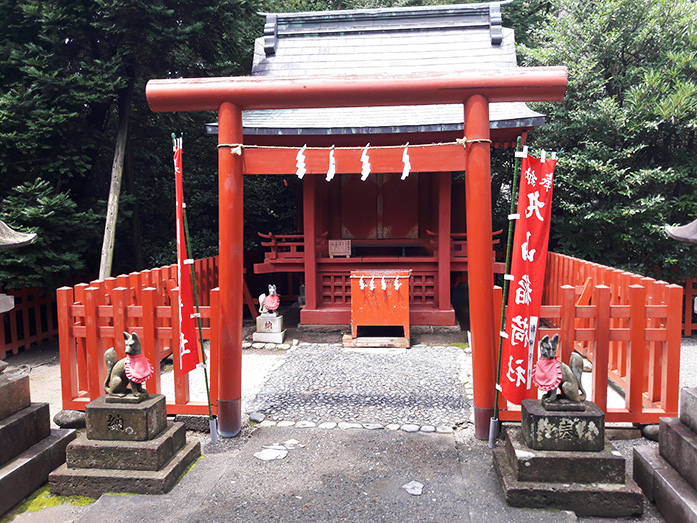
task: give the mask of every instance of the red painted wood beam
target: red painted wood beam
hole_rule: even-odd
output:
[[[316,239],[318,234],[317,225],[317,178],[310,176],[303,179],[303,220],[304,250],[305,297],[306,303],[305,308],[309,310],[317,308],[318,293],[319,291],[318,284]],[[304,319],[302,323],[307,323]],[[303,314],[301,310],[301,319]]]
[[[451,278],[451,174],[442,172],[437,175],[438,179],[437,183],[438,191],[438,248],[438,308],[441,310],[452,310],[450,290]]]
[[[295,78],[273,77],[241,77],[150,80],[146,87],[146,95],[150,108],[156,112],[197,111],[216,111],[223,102],[230,102],[242,109],[263,109],[382,106],[461,103],[473,94],[480,94],[492,102],[533,101],[560,101],[564,98],[567,82],[567,70],[563,67],[530,67],[464,71],[456,73],[412,75],[385,75]]]
[[[243,182],[242,158],[221,147],[218,154],[219,162],[219,348],[218,430],[222,437],[234,437],[241,431],[241,393],[242,345],[243,281]],[[219,106],[219,143],[241,142],[243,133],[241,108],[226,102]]]
[[[457,143],[433,146],[409,146],[408,151],[412,172],[442,172],[463,171],[465,167],[465,148]],[[296,158],[299,148],[282,148],[266,149],[244,148],[243,155],[244,174],[253,175],[287,175],[296,173]],[[404,147],[376,148],[368,151],[372,173],[401,173],[403,169],[402,158]],[[336,174],[360,173],[362,168],[361,155],[363,149],[335,149]],[[329,149],[307,149],[305,153],[307,174],[323,175],[327,173],[329,162]]]

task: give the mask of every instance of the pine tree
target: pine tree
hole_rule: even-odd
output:
[[[565,102],[535,106],[547,115],[547,124],[535,132],[532,144],[549,149],[563,149],[555,174],[555,207],[552,222],[552,234],[557,250],[593,261],[675,281],[697,273],[697,250],[666,237],[664,224],[684,224],[697,218],[697,172],[695,134],[697,121],[697,4],[688,0],[605,0],[598,2],[579,2],[559,0],[544,24],[531,32],[532,45],[521,48],[525,65],[566,65],[569,69],[569,82]]]

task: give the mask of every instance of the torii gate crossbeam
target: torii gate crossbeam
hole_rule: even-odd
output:
[[[218,110],[219,116],[219,144],[243,144],[242,109],[421,105],[459,103],[464,105],[466,138],[469,142],[466,164],[467,216],[470,303],[477,305],[470,310],[472,341],[475,416],[475,434],[482,439],[488,439],[489,417],[493,415],[495,331],[493,295],[493,265],[490,255],[491,211],[489,120],[489,102],[562,101],[565,95],[567,80],[566,67],[547,68],[514,68],[465,71],[447,74],[362,76],[295,78],[265,77],[246,77],[150,80],[145,89],[151,110],[161,112]],[[243,222],[242,159],[225,148],[219,150],[219,229],[220,351],[218,406],[219,430],[222,437],[235,437],[241,430],[241,387],[243,284]]]

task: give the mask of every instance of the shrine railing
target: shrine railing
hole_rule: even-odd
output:
[[[260,245],[271,249],[265,253],[265,260],[281,261],[286,260],[302,260],[304,257],[304,237],[302,234],[282,235],[277,235],[270,232],[267,234],[259,232],[258,234],[262,240]]]
[[[17,354],[20,349],[27,350],[34,344],[39,344],[47,340],[54,339],[58,334],[58,328],[56,318],[56,301],[54,297],[45,293],[39,288],[4,290],[6,294],[14,296],[15,305],[13,309],[0,315],[0,360],[5,359],[8,353]]]
[[[86,404],[104,394],[104,383],[106,375],[103,353],[112,346],[122,358],[125,353],[123,331],[138,333],[144,353],[157,369],[164,358],[173,355],[173,393],[167,396],[167,409],[169,414],[208,414],[207,404],[190,400],[189,377],[181,373],[178,354],[179,324],[177,274],[176,265],[159,268],[58,289],[57,293],[62,397],[63,409],[83,410]],[[203,327],[203,338],[210,341],[209,371],[211,398],[217,398],[218,327],[217,257],[194,261],[194,266]],[[162,393],[161,373],[156,372],[146,386],[151,393]]]
[[[588,395],[606,414],[606,422],[657,423],[660,416],[677,416],[679,395],[679,378],[682,312],[682,287],[555,253],[549,253],[540,327],[538,337],[560,333],[560,358],[567,363],[571,352],[575,349],[592,362],[592,384]],[[501,420],[520,420],[520,409],[515,406],[509,406],[501,400]],[[611,381],[624,397],[624,405],[608,404],[608,385]],[[502,298],[500,287],[495,295],[499,311]],[[537,397],[537,391],[533,386],[528,397]]]

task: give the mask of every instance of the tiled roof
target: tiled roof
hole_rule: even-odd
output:
[[[257,76],[301,77],[327,75],[397,74],[464,71],[475,69],[516,67],[516,61],[513,29],[501,27],[500,3],[473,4],[358,10],[345,10],[303,13],[267,14],[264,36],[256,40],[252,75]],[[243,119],[246,134],[282,135],[355,134],[449,131],[463,129],[463,105],[438,105],[434,106],[419,106],[262,110],[245,111]],[[491,128],[529,127],[543,124],[544,117],[528,108],[524,103],[492,103],[490,109]]]

